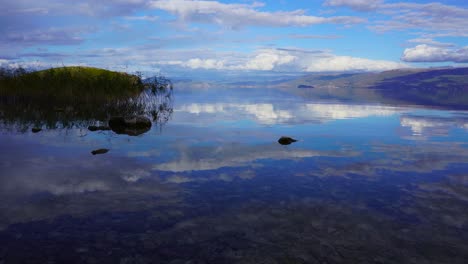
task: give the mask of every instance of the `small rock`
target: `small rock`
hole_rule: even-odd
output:
[[[30,130],[34,133],[37,133],[41,131],[43,129],[35,127]]]
[[[282,136],[278,141],[279,144],[284,145],[288,145],[292,143],[298,141],[290,137],[288,137]]]
[[[88,130],[93,131],[104,131],[111,130],[111,128],[107,126],[96,126],[92,125],[88,127]]]
[[[90,127],[89,125],[88,130],[93,131],[97,131],[98,129],[98,127],[93,125],[91,126]]]
[[[144,133],[150,130],[152,123],[150,119],[144,116],[132,116],[128,117],[112,117],[109,121],[109,126],[115,133],[120,134],[126,134],[132,136],[136,136]]]
[[[92,155],[100,154],[104,154],[108,152],[109,150],[110,149],[105,149],[103,148],[101,149],[94,150],[90,153],[92,153]]]

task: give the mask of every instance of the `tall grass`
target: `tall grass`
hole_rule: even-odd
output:
[[[0,118],[4,125],[25,131],[31,127],[62,128],[83,127],[98,121],[106,121],[111,116],[144,115],[152,117],[155,122],[161,124],[168,121],[172,112],[172,85],[170,81],[164,78],[155,78],[144,84],[140,76],[94,68],[84,67],[63,67],[33,72],[27,72],[22,69],[0,69]]]
[[[0,94],[28,95],[29,96],[45,96],[71,98],[73,97],[78,98],[88,97],[101,98],[112,98],[124,96],[129,96],[137,94],[143,90],[144,86],[140,77],[135,75],[95,68],[87,67],[61,67],[33,72],[27,72],[21,68],[13,70],[4,69],[0,71]]]

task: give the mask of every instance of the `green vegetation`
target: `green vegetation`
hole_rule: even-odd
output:
[[[5,69],[0,70],[0,95],[17,95],[38,96],[43,97],[47,96],[60,98],[75,97],[78,99],[87,99],[87,97],[98,98],[103,97],[107,99],[134,95],[140,93],[144,88],[141,78],[138,76],[125,73],[110,71],[102,69],[87,67],[62,67],[27,73],[24,69],[9,70]]]
[[[172,111],[172,85],[170,81],[164,78],[154,78],[144,83],[140,76],[88,67],[62,67],[32,72],[27,72],[23,69],[0,69],[0,120],[8,127],[14,127],[19,130],[25,131],[33,127],[58,128],[84,127],[99,121],[105,122],[112,116],[146,115],[152,118],[157,123],[167,122]]]

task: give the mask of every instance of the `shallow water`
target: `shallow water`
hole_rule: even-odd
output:
[[[2,129],[0,137],[0,263],[466,263],[468,254],[468,112],[406,106],[372,105],[308,100],[284,91],[268,89],[175,89],[172,117],[165,125],[153,125],[151,131],[137,137],[118,135],[111,131],[90,132],[85,128],[45,129],[38,133]],[[276,142],[282,136],[291,136],[299,141],[285,147]],[[90,151],[106,147],[110,152],[93,156]]]

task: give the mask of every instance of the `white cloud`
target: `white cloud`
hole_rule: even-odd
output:
[[[377,11],[391,17],[389,19],[376,21],[370,28],[380,32],[385,32],[395,30],[408,30],[413,29],[421,31],[425,31],[425,35],[429,32],[439,35],[439,34],[447,36],[467,36],[468,20],[465,18],[468,17],[468,9],[454,6],[446,5],[439,3],[429,3],[425,4],[413,3],[402,3],[382,4]]]
[[[3,41],[11,44],[32,45],[44,44],[59,45],[74,45],[79,44],[83,42],[83,39],[79,36],[83,33],[93,31],[89,28],[48,28],[46,29],[38,29],[30,31],[9,32],[4,35]]]
[[[190,59],[185,63],[182,65],[193,69],[225,69],[224,62],[219,60],[213,59],[202,59],[197,58],[193,59]]]
[[[146,21],[154,22],[155,21],[159,19],[159,17],[155,16],[125,16],[124,18],[128,20]]]
[[[74,15],[97,16],[118,16],[131,13],[140,8],[144,8],[147,4],[148,0],[115,0],[93,1],[89,0],[75,1],[45,0],[41,1],[31,0],[23,0],[21,1],[11,1],[2,6],[0,14],[16,14],[39,15]]]
[[[157,63],[164,65],[175,65],[188,68],[195,69],[230,70],[280,71],[291,72],[313,72],[336,71],[381,71],[404,67],[409,67],[403,63],[381,60],[375,60],[346,56],[337,56],[326,51],[304,50],[296,49],[259,49],[250,54],[245,54],[241,53],[235,54],[228,54],[226,58],[221,58],[220,54],[216,54],[218,59],[208,58],[196,58],[183,61],[162,61]]]
[[[14,68],[18,68],[20,67],[28,69],[41,69],[53,66],[51,64],[45,63],[38,61],[14,61],[10,60],[0,59],[0,67]]]
[[[380,6],[383,2],[383,0],[326,0],[324,4],[326,6],[335,6],[333,7],[343,6],[351,8],[355,10],[362,11],[367,11],[374,10]]]
[[[322,58],[311,62],[306,69],[306,71],[311,72],[336,71],[382,71],[405,67],[408,67],[405,64],[396,62],[381,60],[374,60],[362,58],[346,56],[332,56],[328,58]]]
[[[160,0],[158,1],[152,1],[148,4],[151,8],[164,10],[175,15],[181,20],[187,22],[193,22],[212,23],[232,28],[239,28],[247,26],[270,26],[274,27],[297,26],[307,26],[319,24],[333,23],[342,24],[354,24],[364,22],[363,18],[345,16],[329,17],[319,17],[306,15],[304,10],[287,11],[267,12],[258,11],[257,8],[263,5],[256,2],[250,5],[244,4],[227,4],[216,1],[188,0]]]
[[[272,70],[279,66],[292,63],[298,58],[292,55],[285,51],[277,50],[266,50],[263,52],[261,52],[252,59],[247,62],[244,66],[239,67],[239,69],[250,70]]]
[[[10,60],[0,59],[0,66],[3,67],[8,65],[9,61]]]
[[[422,44],[415,47],[405,49],[403,53],[402,60],[408,62],[454,62],[461,63],[468,62],[468,46],[463,47],[458,49],[454,48],[447,48],[441,47],[431,46],[424,44]]]
[[[468,26],[468,9],[460,6],[456,6],[448,5],[436,2],[428,3],[420,3],[402,2],[386,3],[382,0],[326,0],[324,4],[326,6],[338,7],[343,6],[359,11],[374,11],[384,16],[377,16],[369,28],[382,33],[390,31],[395,31],[418,30],[423,35],[430,35],[434,37],[451,36],[468,36],[466,29]],[[436,44],[434,43],[425,43],[428,44]]]
[[[425,44],[433,46],[442,47],[451,47],[456,46],[452,43],[445,43],[437,41],[436,42],[433,38],[425,37],[420,37],[422,38],[417,38],[408,40],[409,43]]]
[[[343,36],[339,35],[319,35],[301,34],[290,34],[289,37],[295,39],[336,39],[343,38]]]

